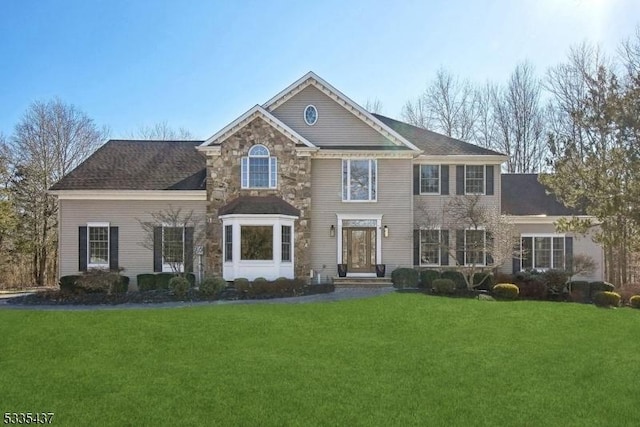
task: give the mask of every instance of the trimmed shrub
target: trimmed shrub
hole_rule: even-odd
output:
[[[75,293],[79,290],[77,284],[78,279],[82,276],[76,275],[68,275],[60,277],[59,284],[61,292],[70,294]]]
[[[76,280],[77,289],[78,288],[87,293],[101,293],[116,294],[126,292],[128,289],[129,278],[125,276],[121,276],[118,271],[113,271],[98,269],[91,269],[85,273]]]
[[[165,289],[165,290],[170,288],[169,281],[174,277],[176,277],[176,274],[167,272],[163,272],[161,273],[157,273],[155,279],[156,290],[157,289]]]
[[[495,284],[493,276],[491,273],[484,272],[474,273],[472,279],[472,283],[474,288],[479,290],[483,290],[490,291]]]
[[[253,283],[264,283],[269,281],[266,278],[262,277],[258,277],[253,280]]]
[[[553,269],[549,269],[541,274],[541,279],[546,285],[549,291],[553,293],[558,294],[565,292],[567,282],[569,277],[568,273],[563,270]]]
[[[169,287],[176,297],[181,299],[185,297],[188,292],[190,288],[190,283],[188,279],[184,277],[179,276],[175,276],[170,278],[168,285]]]
[[[629,303],[632,308],[640,309],[640,295],[635,295],[629,298]]]
[[[137,277],[137,285],[139,291],[146,291],[153,290],[157,289],[156,282],[156,274],[138,274]]]
[[[455,293],[456,287],[454,281],[450,279],[446,279],[442,278],[443,279],[437,279],[433,281],[433,288],[436,293],[441,294],[450,295]]]
[[[226,288],[227,282],[223,278],[217,277],[206,277],[199,286],[199,290],[204,296],[208,297],[212,297],[221,292]]]
[[[447,270],[441,273],[441,279],[448,279],[453,281],[455,285],[456,290],[467,290],[467,284],[464,275],[460,272],[456,270]]]
[[[546,285],[542,280],[541,275],[533,272],[519,272],[513,275],[513,282],[519,289],[519,298],[526,299],[543,300],[547,298],[548,294],[548,289]],[[511,283],[509,282],[499,282],[502,283]]]
[[[433,288],[433,281],[440,279],[440,272],[436,270],[422,270],[419,274],[419,287],[424,288],[429,290]]]
[[[234,287],[240,291],[249,287],[250,283],[248,279],[246,278],[236,278],[233,282]]]
[[[113,293],[118,294],[129,292],[128,291],[130,280],[131,279],[127,276],[119,275],[120,280],[119,281],[113,284],[112,291]]]
[[[596,292],[593,296],[593,301],[596,306],[603,307],[618,307],[620,303],[620,299],[621,299],[620,295],[614,292],[606,291]]]
[[[414,288],[418,286],[419,279],[419,275],[417,271],[411,268],[397,268],[392,272],[391,277],[394,287],[399,289],[408,288]]]
[[[590,302],[590,286],[589,282],[585,281],[572,281],[568,283],[568,287],[572,301],[586,303]]]
[[[600,281],[594,281],[589,283],[589,287],[590,295],[595,295],[595,293],[603,291],[612,292],[615,290],[615,289],[614,285],[608,282]]]
[[[503,300],[514,300],[518,298],[519,293],[519,289],[517,285],[513,284],[503,283],[499,283],[501,284],[496,284],[493,288],[493,292],[496,297]]]
[[[498,272],[494,275],[494,285],[498,283],[516,283],[514,276],[515,275]]]
[[[187,273],[183,276],[189,281],[191,287],[195,287],[196,281],[196,277],[194,273]]]
[[[419,277],[418,288],[431,289],[433,288],[433,281],[440,278],[440,273],[438,270],[428,269],[418,270]]]
[[[630,299],[636,295],[640,295],[640,283],[629,283],[615,290],[621,297],[621,305],[630,305]]]

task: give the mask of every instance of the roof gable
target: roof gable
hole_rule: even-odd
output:
[[[260,118],[277,130],[293,141],[298,145],[302,145],[311,148],[316,148],[312,143],[260,106],[256,105],[228,125],[206,140],[199,146],[206,150],[206,147],[220,144],[229,137],[248,124],[256,118]]]
[[[411,150],[420,151],[414,144],[379,120],[356,103],[314,73],[309,72],[262,105],[268,111],[273,112],[302,91],[311,86],[315,88],[368,126],[387,139],[393,144],[406,147]]]

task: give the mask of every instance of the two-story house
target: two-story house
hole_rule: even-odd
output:
[[[581,251],[602,260],[602,252],[588,237],[579,239],[554,233],[553,218],[574,212],[558,210],[554,200],[535,179],[516,178],[516,186],[500,171],[505,155],[368,112],[314,73],[308,73],[262,105],[257,105],[204,141],[109,141],[50,190],[59,198],[59,275],[75,274],[90,268],[125,268],[128,276],[169,269],[177,261],[183,270],[221,274],[225,279],[248,278],[306,277],[319,274],[328,277],[337,275],[339,264],[351,276],[374,276],[376,265],[385,264],[388,272],[399,266],[445,267],[458,262],[488,263],[486,252],[460,253],[463,259],[457,259],[441,247],[486,238],[481,230],[453,230],[443,226],[423,228],[415,222],[417,209],[446,214],[447,201],[456,195],[479,194],[482,204],[499,212],[504,205],[521,217],[526,255],[502,269],[506,271],[529,267],[562,268],[571,254]],[[202,218],[206,232],[203,242],[198,242],[193,228],[157,223],[151,247],[141,243],[148,239],[140,221],[151,221],[153,212],[178,208]],[[528,204],[529,192],[537,194],[536,205]],[[593,277],[603,276],[600,268]]]

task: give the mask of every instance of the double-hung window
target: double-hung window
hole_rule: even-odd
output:
[[[420,194],[440,194],[440,165],[420,165]]]
[[[342,195],[343,201],[376,201],[377,171],[377,161],[373,159],[359,160],[361,159],[344,159],[342,162]]]
[[[291,246],[292,242],[291,227],[292,226],[284,225],[281,228],[281,260],[284,262],[291,262]]]
[[[484,194],[485,190],[485,175],[485,165],[466,165],[465,170],[465,194]]]
[[[252,147],[249,151],[248,156],[241,159],[241,184],[242,188],[277,188],[277,158],[271,157],[269,151],[264,145],[258,144]]]
[[[164,226],[162,229],[162,245],[163,267],[163,271],[183,271],[184,265],[184,257],[185,249],[184,247],[185,227],[174,227]]]
[[[89,223],[87,226],[87,261],[88,259],[87,268],[109,268],[109,223]]]
[[[464,265],[486,265],[487,241],[485,230],[472,229],[464,230]]]
[[[539,270],[552,269],[564,269],[566,266],[566,258],[565,237],[562,235],[523,235],[521,239],[522,251],[521,257],[522,261],[522,269],[535,269]]]
[[[440,265],[441,247],[441,231],[437,229],[433,230],[420,230],[420,265]]]

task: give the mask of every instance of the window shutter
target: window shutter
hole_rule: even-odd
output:
[[[419,195],[420,193],[420,165],[413,165],[413,195]]]
[[[486,165],[486,171],[485,175],[486,183],[485,194],[488,195],[494,195],[494,165]]]
[[[449,165],[441,165],[440,170],[440,191],[442,195],[449,195]]]
[[[449,265],[449,230],[440,230],[441,235],[440,264],[444,266]]]
[[[79,271],[87,271],[87,255],[88,257],[87,247],[88,243],[87,234],[88,231],[86,226],[80,226],[79,229],[79,247],[78,245],[79,250],[78,254],[79,264]]]
[[[154,234],[153,251],[153,272],[162,272],[162,227],[154,227],[153,234]]]
[[[413,233],[413,265],[415,266],[419,266],[420,264],[420,230],[414,230]]]
[[[522,269],[526,270],[527,269],[533,268],[533,237],[522,237],[521,242],[521,251]]]
[[[194,243],[194,227],[185,227],[185,241],[184,248],[185,246],[184,263],[184,272],[193,272],[193,265]]]
[[[520,259],[516,257],[513,257],[512,260],[512,273],[514,274],[520,271],[521,270],[520,265]]]
[[[456,168],[456,194],[459,195],[464,195],[465,191],[464,192],[465,182],[465,169],[464,165],[457,165]]]
[[[492,265],[493,263],[493,258],[492,254],[493,250],[494,242],[493,238],[492,233],[488,232],[485,233],[486,245],[486,265]]]
[[[113,271],[117,271],[119,267],[118,253],[119,251],[119,240],[118,242],[119,234],[119,227],[109,227],[109,269]]]
[[[568,237],[565,237],[565,269],[569,271],[571,271],[573,267],[572,262],[573,264],[573,237],[572,237],[566,236]]]
[[[465,264],[464,260],[465,250],[464,239],[464,235],[465,231],[463,230],[457,230],[456,233],[456,257],[458,265],[463,265]]]

